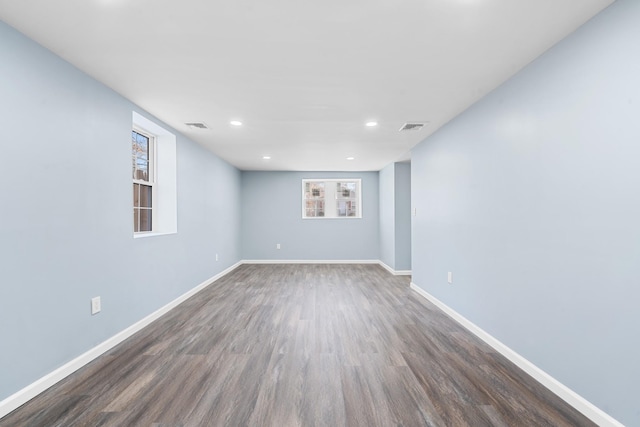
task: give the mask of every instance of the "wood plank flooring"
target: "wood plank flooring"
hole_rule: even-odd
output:
[[[595,425],[411,290],[407,277],[394,277],[377,265],[243,265],[98,359],[0,420],[0,426],[379,426],[586,426]]]

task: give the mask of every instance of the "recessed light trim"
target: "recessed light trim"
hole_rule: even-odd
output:
[[[230,125],[235,126],[242,126],[243,123],[240,121],[236,120],[232,120],[231,122],[230,120]]]
[[[374,121],[370,121],[366,123],[365,126],[370,127],[374,127],[378,125],[378,122]]]
[[[350,161],[352,160],[355,160],[355,157],[351,156],[349,157],[348,157],[345,159]]]

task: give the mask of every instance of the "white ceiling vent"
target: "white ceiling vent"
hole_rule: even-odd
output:
[[[422,127],[427,123],[408,122],[403,125],[399,130],[400,131],[416,131],[422,129]]]
[[[193,122],[191,123],[185,123],[185,125],[191,128],[198,129],[208,129],[208,127],[205,123],[201,122]]]

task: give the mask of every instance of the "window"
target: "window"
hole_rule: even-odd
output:
[[[131,144],[132,150],[133,206],[133,237],[138,238],[177,233],[177,191],[176,136],[151,120],[133,111],[132,118]]]
[[[303,199],[302,212],[302,218],[361,218],[361,179],[304,179],[302,182],[303,189],[302,201]]]
[[[304,204],[305,202],[303,217],[325,217],[325,182],[319,182],[307,181],[305,184],[305,196]]]
[[[154,173],[154,169],[155,138],[151,135],[135,129],[132,132],[133,194],[133,211],[134,233],[153,231],[153,216],[154,184],[155,178]]]

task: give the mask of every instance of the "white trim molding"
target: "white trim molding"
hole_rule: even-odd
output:
[[[379,264],[379,260],[311,260],[277,260],[274,259],[270,260],[242,260],[241,263],[244,264]]]
[[[595,423],[599,426],[604,427],[623,427],[625,426],[609,415],[557,380],[516,352],[448,306],[411,281],[410,287],[417,293],[435,305],[452,318],[486,343],[555,394]]]
[[[412,274],[412,270],[395,270],[382,261],[379,261],[379,264],[393,275],[409,276]]]
[[[222,277],[230,273],[243,263],[238,262],[195,287],[159,309],[110,338],[48,374],[10,396],[0,402],[0,419],[25,403],[100,356],[165,314],[192,296],[196,294]]]
[[[240,263],[247,264],[377,264],[381,266],[391,274],[396,275],[410,276],[413,272],[410,270],[395,270],[380,260],[375,260],[371,259],[365,260],[278,260],[274,259],[268,260],[244,260]]]

